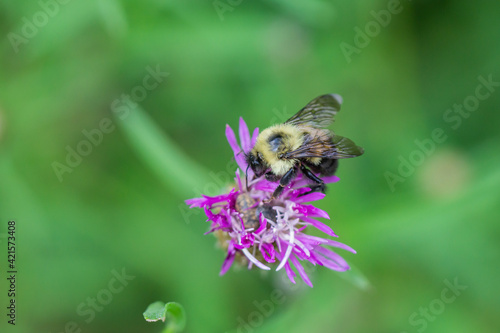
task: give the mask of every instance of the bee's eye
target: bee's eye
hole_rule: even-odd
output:
[[[274,152],[277,152],[280,148],[281,147],[283,142],[283,138],[281,134],[275,134],[269,138],[269,142],[270,150]]]

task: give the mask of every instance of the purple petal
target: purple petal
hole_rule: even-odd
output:
[[[203,195],[203,198],[211,205],[215,204],[216,203],[227,201],[229,201],[233,198],[232,197],[236,196],[237,192],[234,188],[228,193],[217,196],[210,197],[210,196]]]
[[[240,175],[239,169],[237,169],[235,173],[236,174],[236,178],[238,186],[240,190],[243,190],[243,186]]]
[[[233,221],[230,214],[224,209],[223,208],[219,214],[220,217],[219,224],[228,226],[228,227],[232,229],[233,227]]]
[[[298,211],[306,216],[315,217],[321,217],[323,218],[330,219],[329,215],[324,211],[312,205],[303,205],[297,204],[294,209],[298,210]]]
[[[228,249],[228,253],[225,259],[220,272],[219,275],[221,276],[225,274],[231,266],[233,262],[235,257],[235,252],[232,243],[230,243]]]
[[[294,200],[296,203],[300,203],[314,201],[320,200],[324,198],[326,194],[318,192],[312,192],[314,193],[307,194],[299,197]]]
[[[254,177],[254,173],[252,169],[247,167],[248,165],[246,160],[245,158],[244,162],[246,166],[244,170],[241,171],[243,171],[243,175],[245,178],[245,183],[243,184],[242,180],[242,176],[240,176],[240,169],[237,169],[236,173],[237,175],[237,181],[239,185],[240,190],[249,191],[248,187],[250,183]]]
[[[245,230],[245,227],[244,222],[241,216],[238,216],[239,219],[241,224],[241,230]]]
[[[233,151],[234,155],[238,154],[241,150],[238,144],[236,139],[235,134],[231,127],[227,124],[226,127],[226,131],[225,131],[228,142]]]
[[[302,244],[303,247],[299,246],[299,245],[297,242],[296,245],[294,249],[293,248],[293,252],[296,256],[302,260],[305,260],[309,258],[310,257],[310,253],[313,249],[313,247],[312,246],[309,250],[305,244]],[[304,252],[307,251],[308,251],[308,253]]]
[[[259,222],[260,224],[258,229],[254,231],[255,234],[259,234],[261,232],[266,229],[267,224],[267,220],[263,215],[261,212],[259,215]]]
[[[225,259],[220,272],[219,275],[221,276],[225,274],[229,269],[231,267],[235,257],[235,253],[231,253],[227,255],[226,259]]]
[[[299,274],[305,283],[311,287],[313,287],[313,286],[303,267],[300,263],[296,258],[295,256],[291,256],[290,258],[292,262],[297,269],[299,273]]]
[[[349,269],[349,266],[345,260],[339,255],[331,250],[325,248],[320,246],[319,246],[314,249],[315,254],[316,253],[320,255],[317,258],[324,266],[333,270],[340,271],[344,271]]]
[[[212,228],[207,232],[203,234],[206,235],[207,235],[213,232],[218,230],[222,230],[226,232],[230,232],[231,230],[231,229],[224,226],[219,226]]]
[[[235,155],[235,159],[238,165],[243,172],[246,170],[248,165],[245,159],[245,155],[242,153],[240,154]],[[249,176],[251,179],[250,175],[252,170],[248,170],[249,172]]]
[[[309,178],[302,177],[301,178],[302,174],[299,174],[295,179],[293,186],[295,188],[300,188],[311,184],[311,180],[307,179]],[[334,175],[333,176],[321,177],[318,176],[320,175],[315,175],[320,178],[327,184],[336,182],[340,180],[341,179]]]
[[[233,200],[237,192],[234,188],[228,193],[217,196],[212,197],[204,195],[202,195],[202,198],[195,198],[189,199],[184,202],[187,204],[192,206],[189,207],[204,207],[208,206],[212,207],[213,205],[217,203],[226,201],[227,202]]]
[[[207,207],[203,207],[204,211],[208,219],[206,220],[209,221],[213,221],[215,222],[219,217],[219,215],[217,214],[213,214],[213,212]]]
[[[314,219],[307,217],[301,217],[300,219],[311,224],[311,225],[315,227],[321,231],[329,235],[334,237],[338,237],[333,231],[330,227],[323,223]]]
[[[197,207],[203,207],[204,204],[206,204],[206,199],[202,198],[194,198],[185,200],[186,205],[190,205],[190,208]]]
[[[255,128],[253,133],[252,135],[251,142],[251,146],[250,150],[251,149],[255,146],[256,142],[259,132],[259,128]]]
[[[310,179],[306,177],[301,173],[299,173],[295,178],[293,183],[293,187],[295,188],[299,188],[304,186],[309,185],[312,183]],[[319,175],[317,174],[315,175],[319,177]]]
[[[249,166],[248,165],[246,160],[246,158],[244,162],[246,166],[244,172],[245,173],[246,171],[245,178],[245,187],[247,184],[248,180],[252,180],[254,177],[254,173],[252,169],[247,167]]]
[[[289,200],[296,201],[294,200],[305,193],[309,192],[312,189],[305,187],[300,187],[302,188],[292,189],[288,194],[290,198],[291,199]]]
[[[263,179],[259,181],[254,185],[254,189],[266,192],[274,192],[274,191],[278,185],[277,183],[270,182],[264,179]]]
[[[252,234],[245,234],[241,239],[241,243],[244,248],[247,248],[253,245],[254,244],[255,236]]]
[[[299,176],[297,176],[293,183],[293,188],[297,189],[311,184],[311,181],[307,179],[298,179]]]
[[[333,240],[326,240],[328,241],[324,244],[331,246],[343,249],[351,252],[355,254],[356,254],[356,251],[347,245],[344,244]]]
[[[337,241],[332,240],[310,235],[305,234],[301,234],[300,237],[297,237],[301,242],[310,244],[314,246],[316,246],[320,244],[323,244],[343,249],[349,251],[353,253],[356,253],[356,251],[347,245],[344,244]]]
[[[316,246],[320,244],[325,244],[330,240],[323,238],[319,237],[305,234],[301,234],[299,235],[301,236],[297,237],[301,242],[313,245],[314,246]]]
[[[288,262],[285,266],[285,268],[287,275],[291,282],[295,284],[296,283],[294,279],[294,278],[296,275],[295,273],[291,268],[289,263]]]
[[[242,117],[240,117],[239,122],[239,133],[241,146],[244,152],[247,153],[250,151],[251,147],[250,148],[251,141],[248,128],[245,122]]]
[[[323,177],[322,179],[323,181],[328,184],[329,183],[334,183],[340,181],[340,178],[335,175],[331,176]]]
[[[234,153],[234,157],[239,167],[242,171],[246,170],[247,166],[243,152],[239,146],[236,140],[236,138],[234,132],[230,126],[226,124],[226,135],[228,142],[230,145]]]
[[[267,262],[271,263],[275,262],[275,250],[273,244],[265,243],[266,244],[262,244],[261,249],[262,250],[260,250],[264,258]]]

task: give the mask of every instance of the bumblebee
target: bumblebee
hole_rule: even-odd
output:
[[[269,200],[278,198],[283,191],[300,172],[314,183],[310,192],[319,191],[323,192],[327,189],[321,177],[334,175],[338,166],[338,159],[357,157],[363,154],[364,150],[348,138],[337,135],[326,129],[334,120],[335,115],[340,109],[342,98],[335,94],[328,94],[317,97],[284,123],[267,128],[258,135],[256,143],[252,150],[246,155],[246,161],[257,177],[264,175],[267,180],[275,182],[279,180],[279,184]]]

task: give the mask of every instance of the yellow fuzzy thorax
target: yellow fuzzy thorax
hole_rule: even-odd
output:
[[[296,164],[296,160],[279,159],[278,156],[284,153],[295,150],[303,144],[304,139],[303,134],[305,132],[296,126],[288,124],[280,124],[269,127],[259,134],[255,145],[254,150],[262,155],[263,159],[269,166],[274,174],[278,176],[282,176]],[[277,152],[272,151],[269,142],[270,137],[279,133],[283,138],[283,144]]]

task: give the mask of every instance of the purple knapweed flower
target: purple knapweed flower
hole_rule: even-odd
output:
[[[278,184],[267,181],[264,176],[257,178],[247,164],[244,156],[254,147],[259,131],[256,127],[251,137],[246,123],[240,117],[239,132],[241,148],[237,142],[234,132],[227,124],[226,135],[239,168],[236,170],[235,185],[228,193],[213,197],[206,196],[185,200],[191,208],[196,207],[203,208],[211,224],[209,232],[216,234],[223,248],[228,251],[219,275],[225,274],[231,266],[235,258],[247,262],[250,270],[254,265],[264,270],[270,270],[269,264],[277,263],[277,271],[284,267],[290,280],[294,283],[296,274],[292,269],[293,264],[306,285],[313,286],[301,263],[305,260],[337,271],[349,270],[349,266],[343,258],[328,247],[336,247],[355,253],[353,249],[348,246],[333,240],[309,235],[303,232],[308,226],[315,227],[329,236],[337,237],[330,227],[315,218],[330,218],[326,212],[307,203],[324,198],[325,194],[317,192],[309,193],[308,182],[300,173],[277,199],[268,202]],[[325,183],[333,183],[340,179],[336,176],[322,178]],[[240,170],[247,170],[247,175],[240,175]],[[245,183],[248,177],[248,189]]]

